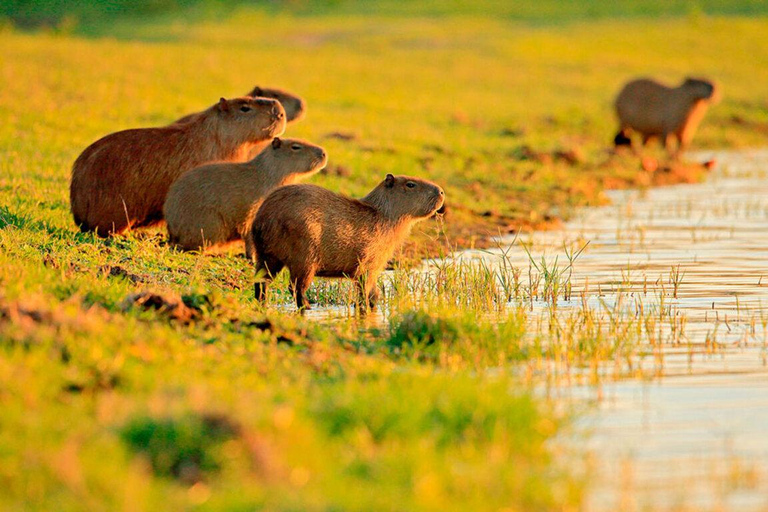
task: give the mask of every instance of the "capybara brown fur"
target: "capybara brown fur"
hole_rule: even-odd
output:
[[[653,138],[660,138],[669,153],[676,156],[688,147],[698,126],[708,107],[718,99],[718,90],[712,82],[695,78],[687,78],[677,87],[669,87],[650,79],[643,78],[630,81],[622,88],[615,101],[615,107],[619,122],[619,132],[613,140],[616,145],[627,145],[630,133],[634,131],[642,135],[644,145]],[[677,139],[677,148],[673,151],[673,139]]]
[[[204,165],[184,174],[171,187],[165,202],[164,213],[170,242],[186,251],[213,248],[242,239],[250,239],[249,227],[262,201],[273,189],[305,179],[323,168],[327,162],[327,155],[323,148],[301,140],[276,138],[257,157],[247,163],[217,163]],[[246,253],[251,254],[252,250],[247,242]]]
[[[257,213],[251,229],[255,251],[254,260],[257,272],[266,274],[255,284],[256,299],[264,300],[267,286],[280,270],[287,266],[290,273],[290,285],[300,311],[309,307],[305,295],[314,276],[354,278],[358,285],[364,308],[374,307],[377,296],[376,281],[391,256],[407,235],[414,224],[439,212],[444,206],[445,195],[441,187],[429,181],[406,176],[389,175],[366,196],[359,200],[343,196],[317,186],[307,184],[291,185],[277,189],[268,196]]]
[[[74,163],[70,188],[70,201],[75,223],[84,231],[95,231],[100,236],[122,233],[131,228],[152,225],[162,221],[162,209],[169,188],[178,177],[191,169],[212,161],[246,161],[254,145],[282,134],[285,128],[285,113],[280,103],[273,99],[244,97],[227,100],[223,99],[188,123],[156,128],[129,129],[108,135],[87,147]]]
[[[306,105],[303,99],[293,94],[281,89],[275,88],[264,88],[257,86],[244,96],[255,97],[262,97],[274,99],[280,102],[285,111],[286,117],[286,122],[290,123],[302,119],[306,111]],[[197,112],[186,115],[174,122],[176,123],[185,123],[201,113]]]

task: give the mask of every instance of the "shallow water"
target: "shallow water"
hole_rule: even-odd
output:
[[[680,281],[676,298],[666,299],[670,315],[685,319],[683,334],[662,344],[663,363],[656,357],[645,358],[653,370],[642,378],[605,379],[598,385],[558,386],[551,394],[570,403],[595,402],[577,421],[577,435],[567,441],[584,445],[587,466],[592,474],[585,510],[768,510],[768,377],[766,337],[768,314],[768,177],[768,151],[698,154],[696,159],[718,158],[719,166],[705,184],[663,187],[646,192],[626,191],[612,193],[612,206],[585,209],[561,231],[535,234],[533,256],[562,254],[563,241],[589,240],[589,246],[573,266],[574,295],[583,294],[589,304],[616,302],[620,293],[625,297],[645,297],[644,302],[659,304],[658,288],[663,287],[668,298],[675,279]],[[567,309],[573,305],[563,301],[558,307]],[[516,255],[522,261],[528,255]]]

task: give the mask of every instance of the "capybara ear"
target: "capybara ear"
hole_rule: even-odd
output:
[[[256,86],[253,90],[251,96],[256,96],[254,97],[262,96],[263,92],[261,88],[262,87]]]
[[[385,187],[390,188],[394,186],[395,180],[394,176],[391,174],[387,174],[385,180]]]
[[[219,110],[225,112],[229,110],[229,105],[226,99],[222,97],[221,96],[218,106]]]
[[[273,149],[278,149],[281,147],[282,143],[281,139],[278,137],[274,137],[276,138],[273,138],[271,145]]]

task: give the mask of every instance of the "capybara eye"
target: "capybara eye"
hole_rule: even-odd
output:
[[[251,107],[247,105],[244,105],[240,107],[240,111],[243,112],[247,112],[251,111]]]
[[[298,144],[294,144],[291,146],[293,150],[297,151],[301,149],[302,147],[302,146]]]
[[[406,183],[406,186],[409,188],[415,188],[416,184],[414,182],[410,182],[410,181]]]

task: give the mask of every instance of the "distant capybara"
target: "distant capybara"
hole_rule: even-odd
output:
[[[327,155],[323,148],[300,140],[275,138],[255,159],[245,163],[215,163],[196,168],[180,177],[170,188],[164,207],[164,214],[171,243],[185,250],[212,248],[242,239],[251,239],[247,230],[264,198],[274,189],[306,178],[322,169],[327,162]],[[247,242],[246,253],[250,255],[253,251]]]
[[[286,121],[288,123],[300,120],[305,115],[306,109],[305,101],[301,98],[293,94],[283,90],[275,88],[264,88],[257,86],[244,96],[255,97],[262,97],[274,99],[280,102],[284,109],[286,114]],[[185,123],[201,113],[197,112],[184,116],[173,123]]]
[[[642,135],[644,145],[652,138],[659,137],[670,154],[676,156],[688,147],[698,125],[710,104],[718,100],[718,91],[713,83],[703,79],[687,78],[679,87],[671,88],[650,79],[639,79],[631,81],[622,88],[615,101],[615,107],[620,126],[619,132],[614,139],[615,145],[628,145],[630,131],[636,131]],[[672,138],[677,138],[677,149],[673,151]]]
[[[305,293],[314,277],[348,277],[356,280],[364,307],[374,307],[377,298],[376,281],[391,256],[415,223],[442,211],[445,197],[442,188],[431,182],[417,178],[389,175],[361,201],[346,197],[317,186],[306,184],[294,185],[278,188],[268,196],[257,213],[252,226],[256,270],[267,273],[255,286],[256,298],[263,301],[268,283],[285,266],[290,272],[290,283],[299,309],[308,309]]]
[[[156,128],[131,129],[110,134],[92,144],[78,157],[73,166],[70,194],[71,207],[75,222],[83,231],[95,230],[99,237],[122,233],[130,228],[152,225],[161,221],[163,204],[171,184],[184,173],[207,162],[218,161],[245,162],[253,146],[281,134],[285,128],[285,113],[280,103],[273,99],[244,97],[220,101],[187,123]]]

